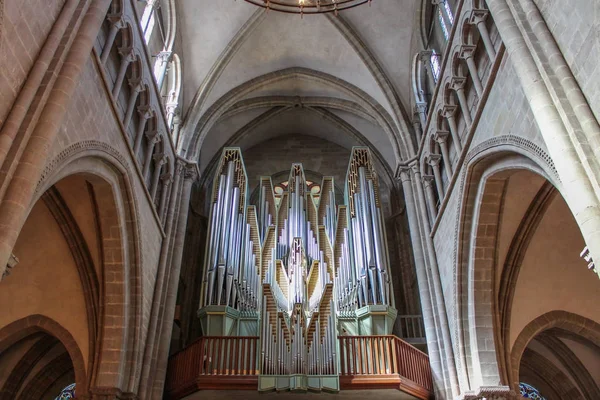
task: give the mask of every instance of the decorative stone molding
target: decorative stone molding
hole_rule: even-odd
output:
[[[136,55],[134,50],[133,47],[128,46],[126,47],[122,47],[118,49],[118,53],[120,54],[122,58],[122,62],[126,62],[130,63],[134,61],[135,61]]]
[[[108,14],[106,19],[110,22],[111,26],[117,29],[121,29],[125,28],[126,24],[122,13],[118,13],[114,14]]]
[[[482,22],[485,22],[486,19],[489,14],[489,11],[484,9],[473,9],[470,14],[468,18],[468,23],[474,25],[476,25]]]
[[[429,165],[433,167],[438,166],[441,159],[442,158],[440,154],[429,154],[427,158],[427,162]]]
[[[473,161],[480,154],[496,147],[511,147],[515,150],[519,150],[530,155],[532,160],[542,167],[554,180],[554,184],[559,184],[560,180],[552,160],[548,154],[541,148],[531,141],[522,137],[508,134],[508,135],[496,136],[473,147],[467,154],[464,161],[460,179],[460,184],[457,183],[461,194],[460,203],[457,209],[463,209],[465,200],[464,195],[466,184],[466,180]],[[457,213],[455,223],[454,236],[455,238],[452,258],[454,287],[457,288],[463,283],[459,280],[458,267],[458,255],[460,240],[458,240],[462,213]],[[453,309],[448,312],[452,313],[454,320],[459,322],[455,324],[453,335],[457,338],[461,335],[460,330],[463,329],[462,321],[459,317],[459,305],[462,304],[459,294],[462,291],[456,290],[454,296]]]
[[[590,252],[587,246],[586,245],[580,254],[580,257],[584,259],[588,264],[587,265],[588,269],[594,272],[600,276],[600,271],[596,269],[594,261]]]
[[[459,58],[467,60],[467,59],[472,58],[474,54],[476,49],[476,45],[461,45],[458,52],[459,56]]]
[[[446,118],[449,118],[454,117],[455,114],[457,110],[457,106],[455,105],[444,105],[441,111],[441,115]]]
[[[507,386],[482,386],[474,390],[466,392],[455,398],[457,400],[511,400],[520,398],[516,393]]]
[[[19,260],[14,254],[11,254],[7,264],[6,270],[4,272],[0,280],[5,278],[6,276],[10,275],[12,269],[18,264]]]
[[[446,143],[449,135],[449,132],[444,130],[437,130],[434,135],[434,139],[438,144]]]
[[[453,76],[450,81],[450,89],[457,91],[463,89],[466,82],[466,78],[464,77]]]

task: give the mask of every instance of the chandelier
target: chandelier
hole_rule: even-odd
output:
[[[371,0],[245,0],[246,2],[271,10],[288,13],[297,14],[310,14],[335,13],[362,5],[366,3],[371,3]]]

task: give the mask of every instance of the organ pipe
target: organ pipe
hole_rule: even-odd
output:
[[[240,150],[236,148],[225,148],[216,171],[212,193],[201,299],[201,307],[214,306],[231,308],[247,315],[254,315],[258,323],[256,332],[260,337],[260,375],[338,375],[337,352],[338,318],[356,317],[358,308],[377,305],[393,307],[391,281],[377,176],[368,148],[353,148],[346,178],[344,194],[345,204],[337,206],[335,183],[332,177],[323,178],[320,193],[312,193],[308,186],[302,164],[293,164],[283,193],[275,194],[271,177],[260,177],[258,186],[256,206],[248,205],[248,181]]]

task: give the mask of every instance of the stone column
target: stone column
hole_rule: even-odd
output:
[[[122,14],[110,14],[107,18],[110,24],[110,29],[101,54],[101,64],[106,64],[106,63],[111,51],[118,32],[125,27],[125,22],[124,22]]]
[[[466,82],[466,78],[453,76],[450,83],[450,88],[456,92],[459,102],[463,117],[467,126],[470,127],[472,123],[472,120],[465,93],[464,86]]]
[[[89,61],[90,54],[95,40],[107,13],[112,0],[92,0],[86,12],[65,58],[64,64],[61,68],[41,112],[37,123],[32,129],[32,133],[19,160],[12,177],[0,202],[0,271],[0,278],[3,275],[15,244],[28,215],[29,207],[47,161],[48,155],[59,131],[75,90],[78,86],[81,73]]]
[[[154,75],[157,82],[157,86],[160,92],[162,90],[162,86],[166,75],[168,65],[171,59],[172,52],[168,51],[161,51],[157,56],[155,63],[154,70]]]
[[[112,92],[112,94],[116,101],[117,101],[127,70],[127,69],[132,62],[135,61],[135,55],[131,47],[118,49],[121,56],[121,63],[115,83]]]
[[[599,198],[594,188],[600,186],[597,174],[586,169],[590,159],[595,157],[590,151],[589,155],[576,135],[571,136],[570,130],[573,128],[568,120],[563,119],[540,71],[516,20],[505,0],[486,0],[500,34],[533,113],[549,153],[553,160],[561,181],[561,191],[580,228],[594,259],[600,259],[600,209]],[[547,34],[547,39],[537,44],[554,48],[556,44]],[[538,20],[533,28],[547,31],[547,26]],[[559,67],[563,62],[551,59],[549,63],[551,67]],[[585,102],[574,98],[581,109],[589,108]],[[527,2],[531,10],[527,10],[529,15],[536,5],[531,2]],[[573,90],[569,95],[578,97],[577,90]],[[553,58],[562,58],[559,50]],[[588,121],[597,126],[591,117]]]
[[[167,202],[167,196],[169,189],[169,187],[173,180],[171,173],[165,173],[161,175],[160,179],[163,185],[163,189],[161,193],[161,197],[159,205],[159,211],[158,213],[162,223],[165,224],[165,214]]]
[[[417,148],[419,147],[422,139],[422,131],[421,124],[418,111],[417,112],[415,108],[415,112],[413,114],[412,124],[415,132],[415,135],[417,143]]]
[[[158,350],[158,344],[163,326],[168,325],[171,329],[170,321],[165,321],[160,319],[162,308],[166,298],[168,283],[167,266],[169,258],[172,253],[173,233],[175,222],[175,213],[178,207],[180,183],[186,163],[182,160],[177,160],[174,180],[167,212],[165,227],[165,237],[161,245],[161,250],[152,299],[152,305],[147,338],[146,338],[140,382],[145,384],[140,385],[138,399],[153,398],[147,394],[152,392],[151,372],[155,367],[155,354]]]
[[[421,61],[422,64],[429,76],[431,78],[434,85],[436,84],[437,79],[432,71],[431,62],[432,51],[428,50],[424,51],[421,51],[419,54]]]
[[[446,131],[437,130],[433,139],[439,144],[442,155],[442,160],[444,164],[446,176],[449,182],[451,181],[453,172],[451,164],[450,159],[447,143],[447,139],[450,134]]]
[[[430,154],[428,157],[427,162],[431,167],[433,171],[438,195],[440,202],[443,200],[444,196],[443,187],[443,183],[439,167],[439,163],[441,159],[441,155],[437,154]]]
[[[474,59],[474,54],[476,47],[473,45],[463,45],[460,47],[459,56],[460,58],[465,60],[471,77],[478,95],[480,98],[483,92],[483,87],[480,79],[478,75],[478,71]]]
[[[488,10],[482,9],[473,9],[469,17],[469,23],[477,26],[481,37],[484,43],[485,48],[489,58],[492,63],[495,59],[496,53],[489,34],[485,21],[489,13]]]
[[[423,188],[422,184],[417,184],[417,203],[420,208],[419,214],[422,219],[423,234],[427,252],[427,256],[431,270],[430,279],[432,281],[433,295],[433,301],[439,322],[439,329],[443,346],[444,358],[447,366],[449,384],[452,396],[447,398],[454,398],[458,393],[459,388],[457,371],[452,344],[450,336],[446,306],[444,300],[437,260],[430,229],[425,203]],[[411,165],[414,177],[416,182],[421,182],[421,176],[418,164],[415,160]]]
[[[460,138],[458,132],[458,128],[455,117],[457,106],[453,105],[445,105],[442,110],[442,115],[447,121],[450,131],[451,136],[453,141],[453,145],[458,157],[461,153],[462,149]]]
[[[418,214],[418,206],[416,206],[411,179],[411,167],[402,167],[400,170],[400,177],[404,194],[407,215],[414,259],[422,311],[425,328],[425,332],[430,360],[431,367],[434,372],[434,376],[443,376],[443,369],[440,354],[439,340],[437,337],[437,331],[429,280],[427,274],[427,268],[423,250],[422,236],[420,234],[420,230]]]
[[[139,78],[129,79],[129,83],[131,90],[127,108],[123,123],[125,130],[127,130],[131,121],[136,102],[140,94],[143,90],[143,86]]]
[[[421,130],[422,134],[425,134],[425,132],[427,121],[427,104],[424,102],[417,102],[415,106],[416,113],[418,114],[419,119],[421,126]]]
[[[148,177],[147,177],[152,159],[154,151],[155,145],[160,142],[161,138],[160,134],[156,131],[146,133],[148,141],[147,144],[144,162],[143,167],[143,172],[142,172],[144,180],[147,182]]]
[[[162,167],[166,162],[167,158],[163,153],[153,154],[153,160],[155,163],[155,167],[150,188],[150,192],[152,200],[156,202],[156,196],[159,184],[159,179],[161,175],[161,171]]]
[[[430,213],[431,219],[433,222],[437,217],[437,211],[435,198],[433,190],[434,175],[423,175],[422,178],[423,184],[426,194],[426,198],[428,209]]]
[[[154,380],[154,396],[151,398],[161,398],[163,393],[163,389],[167,366],[176,302],[177,292],[181,267],[189,209],[189,203],[191,191],[193,184],[197,179],[199,175],[197,164],[186,164],[184,175],[184,179],[179,204],[179,210],[174,238],[173,252],[168,282],[168,286],[166,295],[162,329],[158,343],[157,364],[157,368]]]
[[[144,105],[137,108],[140,115],[140,119],[134,142],[133,150],[136,157],[139,151],[144,133],[147,125],[147,121],[154,116],[154,111],[148,105]]]

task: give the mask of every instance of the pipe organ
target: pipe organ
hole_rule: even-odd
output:
[[[318,195],[308,190],[306,178],[301,164],[293,164],[283,192],[276,195],[271,177],[260,177],[256,205],[248,205],[248,181],[240,150],[236,148],[225,148],[221,157],[213,186],[199,315],[204,335],[221,336],[259,336],[258,360],[259,390],[339,390],[338,336],[390,334],[396,315],[377,177],[368,148],[356,147],[352,151],[345,183],[345,204],[336,204],[334,178],[324,177]]]

